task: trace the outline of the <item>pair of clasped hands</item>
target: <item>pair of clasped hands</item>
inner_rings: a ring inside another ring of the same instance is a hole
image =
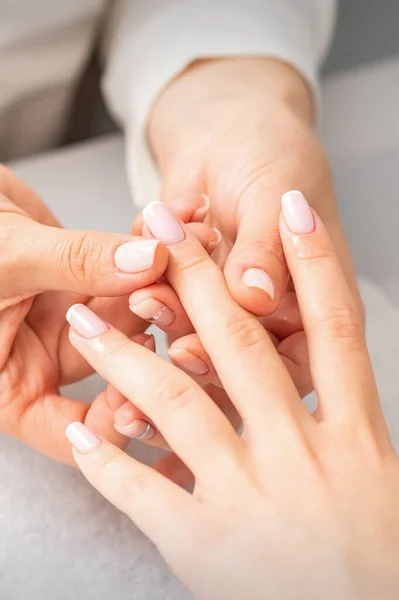
[[[127,323],[128,298],[89,298],[76,292],[83,277],[93,286],[97,273],[75,270],[76,279],[65,280],[66,266],[79,263],[79,257],[96,256],[96,233],[84,234],[71,255],[70,239],[79,240],[78,234],[57,228],[50,213],[23,184],[8,172],[8,198],[2,196],[2,220],[11,244],[13,232],[24,230],[24,245],[11,251],[8,278],[4,278],[2,321],[2,429],[63,461],[73,459],[93,486],[125,514],[154,542],[165,560],[195,596],[201,599],[365,599],[392,600],[398,596],[399,522],[399,462],[390,443],[365,342],[361,310],[322,220],[297,190],[286,193],[282,199],[278,233],[297,298],[308,349],[309,369],[320,403],[312,416],[304,407],[298,389],[306,383],[274,335],[270,336],[261,320],[242,307],[231,295],[225,276],[210,254],[220,236],[202,222],[207,205],[195,222],[185,223],[161,202],[150,203],[134,224],[147,236],[121,240],[112,256],[120,272],[99,277],[97,292],[101,295],[112,277],[122,291],[135,281],[137,289],[129,298],[133,309],[144,302],[161,303],[153,316],[172,335],[175,321],[186,322],[189,347],[208,369],[202,375],[194,362],[195,377],[155,355],[151,336],[119,332],[118,327]],[[82,377],[95,369],[110,383],[90,407],[58,395],[58,383]],[[166,445],[175,453],[149,468],[123,452],[130,428],[153,444]],[[50,285],[65,291],[45,291],[45,254],[40,262],[40,235],[51,232],[53,241],[46,253],[60,247],[69,248]],[[13,204],[10,190],[26,200],[24,207]],[[237,414],[244,423],[243,435],[236,434]],[[105,271],[111,258],[104,253],[99,262]],[[24,251],[26,277],[21,277],[21,255]],[[193,494],[186,489],[190,474],[194,479]],[[38,296],[34,296],[30,272],[34,273]],[[119,275],[134,264],[137,274]],[[66,309],[71,328],[64,326]],[[35,206],[35,222],[28,213]],[[60,326],[56,338],[49,333]],[[132,416],[138,423],[127,423]]]
[[[121,397],[115,419],[117,431],[124,433],[141,426],[141,436],[171,449],[182,463],[178,477],[169,471],[169,457],[149,467],[125,454],[122,449],[80,422],[70,424],[66,432],[78,467],[95,488],[127,515],[153,541],[170,566],[192,592],[200,599],[364,599],[393,600],[399,591],[397,564],[399,557],[399,463],[388,436],[365,343],[362,316],[325,227],[299,191],[284,193],[279,226],[282,246],[295,289],[308,345],[310,371],[320,401],[314,415],[305,409],[288,360],[258,318],[246,311],[232,297],[222,272],[192,229],[200,230],[182,222],[160,201],[145,207],[143,230],[150,240],[168,254],[164,291],[179,318],[195,329],[197,358],[188,363],[197,379],[154,354],[149,338],[134,341],[106,322],[85,305],[76,304],[68,310],[69,340],[82,357],[109,382],[108,394]],[[146,293],[146,303],[157,303],[159,284],[153,285],[130,296],[132,310]],[[157,307],[158,320],[167,331],[170,313]],[[244,426],[242,437],[237,434],[231,413],[241,416]],[[212,389],[220,389],[231,406],[213,400]],[[188,483],[190,473],[195,481],[192,495],[182,484]]]
[[[363,320],[350,257],[337,213],[328,163],[313,131],[310,93],[300,76],[285,64],[264,59],[200,62],[168,85],[153,107],[148,126],[149,143],[163,175],[162,204],[152,204],[135,220],[132,236],[64,230],[37,195],[5,168],[0,168],[0,429],[50,457],[77,465],[93,485],[132,520],[153,541],[170,566],[198,599],[393,600],[399,596],[398,460],[389,440],[364,339]],[[110,383],[91,405],[60,396],[59,387],[89,375],[95,369]],[[130,436],[172,450],[151,469],[122,452]],[[169,353],[179,368],[155,356],[153,339],[144,333],[151,319],[173,339]],[[319,399],[317,411],[310,416],[300,398],[314,386]],[[194,493],[185,490],[194,478]],[[242,420],[243,435],[235,433]]]

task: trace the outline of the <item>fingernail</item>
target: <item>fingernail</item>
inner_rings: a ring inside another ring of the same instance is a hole
[[[66,435],[68,439],[77,450],[82,453],[86,454],[90,452],[96,448],[101,444],[101,440],[86,427],[83,423],[79,422],[74,422],[69,425],[66,429]]]
[[[172,359],[187,370],[194,374],[199,375],[204,375],[209,372],[209,367],[204,361],[185,349],[170,349],[169,354]]]
[[[155,258],[155,253],[160,241],[153,239],[141,239],[139,240],[131,241],[123,244],[116,249],[114,256],[114,262],[119,271],[126,273],[138,273],[147,270],[153,266]]]
[[[301,192],[296,190],[292,190],[284,194],[282,198],[282,209],[285,222],[290,231],[295,234],[308,234],[313,232],[315,228],[315,224],[313,215],[309,205]]]
[[[191,218],[191,222],[203,222],[210,208],[210,198],[205,194],[201,194],[202,201],[203,203],[200,207],[196,209]]]
[[[109,330],[109,326],[97,315],[85,305],[81,304],[75,304],[69,308],[66,318],[70,325],[83,337],[87,339],[92,339],[101,335]]]
[[[117,431],[127,437],[134,439],[150,439],[154,437],[156,433],[156,431],[152,424],[145,420],[135,418],[136,410],[130,403],[127,402],[119,408],[115,413],[114,418],[114,426]]]
[[[214,235],[212,237],[208,243],[206,249],[209,254],[211,254],[216,248],[220,243],[222,240],[222,235],[220,231],[216,228],[213,228]]]
[[[274,283],[268,274],[264,270],[257,268],[251,268],[244,271],[242,278],[243,283],[247,286],[257,288],[262,290],[268,294],[272,300],[274,299],[275,293]]]
[[[158,201],[155,201],[146,206],[143,211],[143,217],[153,236],[166,245],[172,245],[180,242],[185,239],[185,233],[171,210],[163,203]]]
[[[133,303],[131,299],[129,306],[131,311],[143,319],[151,322],[159,326],[165,327],[171,325],[175,319],[175,315],[173,311],[161,302],[155,299],[148,299],[135,304],[133,298]]]

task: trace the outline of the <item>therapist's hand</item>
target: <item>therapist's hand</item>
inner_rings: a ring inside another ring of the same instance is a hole
[[[186,221],[204,202],[202,194],[207,194],[211,201],[208,221],[222,232],[223,239],[216,256],[219,265],[223,265],[227,284],[234,298],[246,309],[258,316],[268,315],[277,308],[285,292],[289,275],[280,240],[278,224],[281,197],[286,189],[298,189],[305,193],[311,205],[320,213],[333,240],[352,288],[356,290],[353,266],[338,215],[329,164],[322,147],[313,130],[313,109],[310,91],[301,76],[289,66],[276,60],[256,58],[205,61],[196,63],[169,84],[156,101],[150,116],[148,128],[149,142],[162,174],[161,200],[170,205],[176,215]],[[141,233],[139,219],[133,233]]]
[[[167,277],[181,300],[233,403],[243,418],[245,428],[242,439],[203,390],[190,377],[89,314],[83,323],[78,309],[70,310],[71,342],[96,370],[147,413],[196,478],[193,496],[166,479],[163,475],[131,458],[78,423],[67,428],[76,461],[89,481],[107,498],[130,517],[150,539],[197,599],[302,600],[306,598],[361,600],[386,600],[399,597],[399,522],[399,462],[390,443],[365,342],[361,312],[323,223],[298,192],[285,195],[280,229],[283,248],[296,290],[308,342],[311,369],[320,404],[314,416],[307,412],[285,368],[262,325],[232,299],[221,273],[186,228],[171,246]],[[169,231],[159,229],[155,204],[147,223],[160,239],[166,239]]]
[[[167,250],[155,240],[145,240],[124,235],[62,229],[38,196],[4,166],[0,168],[0,432],[12,435],[51,457],[71,463],[70,445],[65,442],[64,428],[74,418],[83,421],[100,434],[121,445],[127,440],[114,429],[114,412],[125,400],[116,390],[108,389],[92,405],[59,396],[59,386],[79,380],[91,373],[91,369],[69,343],[65,323],[65,311],[72,302],[81,302],[89,305],[105,319],[132,336],[145,330],[148,325],[128,310],[127,294],[140,287],[151,284],[163,274],[167,264]],[[139,342],[152,344],[148,336],[139,336]]]

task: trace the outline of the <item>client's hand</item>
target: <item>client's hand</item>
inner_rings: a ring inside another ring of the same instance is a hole
[[[72,308],[70,340],[88,362],[148,415],[196,478],[193,496],[166,479],[162,474],[132,459],[104,439],[99,439],[80,423],[70,425],[67,432],[74,446],[74,457],[88,480],[108,499],[127,514],[156,545],[170,566],[199,599],[294,599],[313,598],[385,600],[398,597],[399,523],[399,463],[389,440],[366,347],[362,323],[357,304],[323,224],[298,192],[284,196],[280,231],[287,262],[294,281],[308,341],[311,369],[320,404],[313,416],[307,412],[279,356],[260,322],[232,300],[221,272],[185,227],[169,222],[176,234],[170,253],[167,277],[179,296],[233,403],[241,414],[246,428],[241,439],[205,392],[191,378],[91,315],[84,324]],[[155,234],[157,218],[155,205],[147,222]],[[158,237],[164,238],[169,231],[157,229]]]
[[[64,461],[72,461],[70,446],[65,439],[64,428],[71,420],[80,419],[97,432],[122,445],[127,441],[114,428],[114,412],[125,400],[116,390],[109,390],[98,397],[92,405],[59,396],[59,386],[76,381],[88,375],[92,370],[70,345],[65,324],[65,310],[73,302],[87,303],[103,317],[125,331],[130,336],[143,332],[148,325],[128,310],[126,295],[135,289],[155,282],[164,272],[167,262],[167,250],[156,241],[124,235],[62,229],[54,217],[38,196],[6,168],[0,166],[0,432],[12,435],[51,457]],[[149,338],[142,335],[139,339],[143,344]]]

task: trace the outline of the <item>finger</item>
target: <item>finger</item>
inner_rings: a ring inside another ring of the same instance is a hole
[[[35,450],[57,461],[73,465],[74,463],[70,447],[64,436],[65,427],[73,420],[88,422],[91,428],[97,433],[106,437],[116,444],[125,447],[128,439],[114,429],[114,413],[120,403],[123,403],[124,399],[122,395],[111,387],[107,387],[94,401],[91,405],[85,402],[51,393],[43,395],[33,403],[19,407],[14,404],[12,418],[7,418],[7,414],[3,415],[7,420],[7,432]],[[3,429],[1,422],[0,428]]]
[[[105,321],[124,333],[129,338],[136,336],[135,341],[140,344],[138,336],[142,333],[144,342],[148,340],[148,336],[144,336],[144,332],[148,327],[148,323],[144,321],[135,315],[129,310],[128,301],[128,296],[122,296],[117,298],[99,297],[91,299],[87,302],[87,306],[95,312]],[[65,385],[78,381],[92,373],[92,369],[85,359],[74,349],[69,340],[69,327],[66,322],[59,339],[58,352],[60,371],[60,381]],[[64,316],[71,303],[76,302],[76,297],[73,295],[63,294],[64,298],[62,300]],[[43,318],[48,322],[50,311],[44,310]],[[56,319],[59,324],[59,314],[57,310]]]
[[[286,367],[294,383],[301,398],[303,398],[313,391],[313,383],[310,368],[309,359],[306,336],[302,330],[291,335],[280,342],[277,343],[276,348],[278,353]]]
[[[174,290],[167,284],[160,284],[158,283],[141,290],[138,290],[131,295],[129,301],[129,305],[130,309],[134,314],[150,323],[154,324],[162,330],[173,337],[185,336],[193,331],[193,327]]]
[[[149,205],[144,209],[144,218],[153,235],[162,240],[169,248],[170,253],[167,274],[168,279],[180,298],[192,323],[212,361],[226,391],[248,427],[264,437],[264,431],[267,424],[274,435],[281,432],[278,422],[286,431],[288,420],[293,425],[290,431],[296,435],[305,422],[311,427],[309,416],[299,401],[295,388],[269,337],[258,320],[247,312],[232,299],[221,272],[184,225],[178,222],[165,205],[157,202]],[[264,373],[270,374],[266,380]]]
[[[260,321],[268,332],[272,333],[282,340],[296,333],[303,331],[303,327],[295,291],[289,291],[287,290],[283,296],[279,305],[272,315],[265,317],[261,317]]]
[[[44,394],[33,403],[12,403],[12,413],[4,412],[3,418],[6,422],[8,432],[36,450],[56,460],[70,464],[74,464],[71,453],[70,446],[65,438],[64,432],[67,425],[73,420],[78,420],[86,424],[97,434],[124,448],[128,439],[114,428],[114,413],[126,402],[126,398],[118,391],[110,385],[95,398],[92,404],[53,393]],[[143,344],[149,341],[152,336],[142,334],[134,337],[136,344]],[[3,425],[0,421],[0,430],[4,429]]]
[[[175,454],[169,453],[163,456],[154,463],[153,468],[162,475],[177,485],[186,488],[193,485],[194,481],[194,476],[181,459]]]
[[[155,426],[162,434],[169,445],[200,479],[209,478],[215,474],[213,467],[226,468],[226,462],[232,463],[233,458],[240,447],[240,442],[230,424],[203,390],[186,374],[141,346],[135,344],[118,331],[110,328],[85,306],[76,305],[68,311],[68,320],[73,328],[70,334],[71,343],[101,375],[151,419]],[[212,460],[212,469],[208,468]],[[189,440],[186,434],[190,431]]]
[[[224,270],[226,280],[233,297],[247,310],[259,316],[265,316],[270,314],[277,308],[284,293],[288,279],[288,272],[281,243],[279,232],[279,210],[274,208],[274,203],[270,204],[271,209],[267,210],[266,200],[263,196],[258,201],[253,201],[250,206],[240,217],[236,241],[228,258]]]
[[[197,222],[189,222],[187,225],[188,229],[193,233],[201,244],[206,250],[211,255],[218,247],[222,239],[221,233],[217,228],[213,228],[203,223]],[[144,224],[141,231],[141,235],[147,238],[154,239],[148,227]]]
[[[198,334],[193,333],[177,340],[171,345],[168,351],[171,358],[177,365],[196,377],[201,382],[208,382],[218,387],[223,387],[215,369],[209,356],[202,344]],[[292,335],[281,341],[275,336],[269,332],[270,337],[289,373],[301,397],[304,397],[312,391],[313,387],[310,370],[306,340],[303,330]]]
[[[312,210],[300,192],[294,191],[284,195],[282,201],[283,215],[280,222],[281,236],[289,268],[294,282],[308,343],[311,369],[315,386],[319,399],[319,414],[321,418],[358,423],[360,417],[381,416],[375,382],[366,345],[361,315],[336,253],[324,226],[319,218]]]
[[[207,252],[211,255],[219,245],[222,239],[222,235],[218,229],[210,227],[203,223],[191,222],[187,224],[188,229],[193,233],[204,248]]]
[[[128,438],[141,441],[151,446],[169,450],[170,448],[163,437],[148,417],[139,409],[126,399],[123,405],[118,408],[114,416],[114,426],[117,431]]]
[[[65,230],[41,225],[21,215],[14,215],[12,219],[8,219],[4,244],[4,248],[0,246],[2,253],[2,271],[5,283],[2,289],[2,294],[15,296],[29,293],[33,294],[49,290],[66,291],[94,296],[118,296],[129,293],[135,289],[149,285],[158,279],[163,273],[167,264],[167,250],[155,240],[140,238],[132,238],[124,235],[95,232]]]
[[[193,333],[180,338],[173,342],[168,351],[169,355],[176,364],[191,374],[201,378],[201,380],[211,383],[219,387],[223,387],[213,365],[210,357],[203,346],[197,333]]]
[[[191,195],[187,194],[181,194],[177,197],[165,201],[177,217],[185,223],[203,223],[210,209],[210,199],[206,194],[199,192],[195,192]],[[141,235],[142,229],[144,225],[144,219],[141,211],[135,218],[132,225],[132,231],[133,235]]]
[[[96,436],[81,423],[71,423],[66,430],[68,438],[74,447],[73,454],[77,464],[88,481],[111,503],[131,518],[141,531],[153,541],[161,552],[165,551],[167,557],[170,547],[170,540],[179,538],[179,544],[188,536],[191,522],[195,528],[199,518],[199,506],[189,494],[153,469],[128,456],[118,448]],[[179,528],[180,533],[176,531],[176,520],[180,523],[184,522],[184,527]]]

